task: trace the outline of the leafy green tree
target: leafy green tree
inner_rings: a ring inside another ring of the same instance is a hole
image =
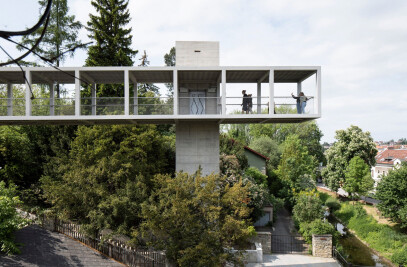
[[[232,138],[231,138],[224,134],[220,134],[219,139],[220,137],[220,154],[227,155],[235,155],[239,163],[240,168],[243,172],[248,166],[248,161],[244,151],[244,146],[242,143],[238,142]]]
[[[360,196],[364,194],[373,189],[374,181],[371,177],[370,170],[369,166],[358,156],[351,159],[345,173],[345,177],[344,190],[349,193],[352,199],[356,196]]]
[[[276,169],[280,160],[281,154],[281,152],[279,146],[277,142],[271,138],[267,136],[259,136],[261,137],[254,138],[250,143],[250,148],[251,148],[260,153],[268,157],[269,159],[267,163],[272,169]]]
[[[391,218],[395,222],[399,223],[403,228],[407,228],[407,163],[404,162],[399,168],[391,171],[385,176],[381,180],[376,189],[376,198],[381,201],[378,205],[379,210],[381,211],[383,215]]]
[[[34,50],[35,52],[48,59],[53,59],[58,67],[66,58],[67,54],[72,58],[74,54],[74,48],[82,46],[83,48],[83,43],[78,38],[78,31],[84,26],[78,21],[76,21],[74,15],[69,15],[69,8],[67,4],[67,0],[53,0],[50,13],[50,18],[47,30],[41,42]],[[32,34],[23,36],[21,43],[26,46],[32,47],[40,36],[44,28],[43,24]],[[39,0],[38,2],[41,7],[41,15],[47,4],[47,0]],[[20,51],[24,48],[17,46]],[[70,51],[66,54],[60,54],[67,51]]]
[[[249,200],[248,183],[245,187],[241,180],[231,186],[224,177],[214,174],[204,177],[198,175],[189,175],[185,173],[179,173],[175,178],[165,175],[157,175],[154,180],[155,188],[148,200],[142,206],[142,214],[144,221],[138,231],[133,234],[137,239],[141,239],[158,249],[164,249],[169,260],[177,266],[223,266],[227,261],[243,266],[242,260],[238,254],[232,252],[231,248],[245,243],[254,232],[254,228],[247,221],[250,211],[246,204]]]
[[[315,180],[315,172],[317,165],[314,157],[308,154],[307,148],[301,144],[300,138],[296,135],[289,135],[283,144],[283,149],[281,158],[280,163],[277,170],[277,174],[279,178],[288,182],[292,188],[297,191],[301,191],[309,187],[304,180],[308,181]]]
[[[364,132],[358,127],[353,125],[345,130],[337,130],[335,138],[338,140],[326,151],[327,163],[326,167],[323,171],[322,175],[325,183],[330,189],[336,192],[339,188],[341,183],[345,182],[345,171],[350,161],[353,157],[358,156],[370,167],[375,165],[375,158],[377,151],[375,144],[369,132]]]
[[[33,160],[34,153],[33,148],[26,133],[22,132],[21,127],[3,126],[0,129],[0,179],[8,183],[13,183],[22,188],[28,188],[31,183],[35,183],[35,175],[37,168],[35,160]]]
[[[22,227],[28,222],[18,215],[16,208],[21,202],[16,195],[16,186],[11,185],[7,188],[4,181],[0,181],[0,251],[9,254],[14,254],[19,252],[19,249],[17,245],[14,241],[14,232]]]
[[[77,136],[73,142],[68,161],[60,163],[52,176],[47,175],[41,178],[45,198],[62,217],[76,220],[84,226],[90,233],[94,233],[98,230],[109,228],[119,233],[128,234],[131,228],[137,226],[141,221],[141,203],[147,199],[152,188],[151,178],[158,173],[166,173],[169,165],[165,155],[169,145],[166,138],[161,136],[153,125],[139,126],[118,125],[106,126],[78,127]]]
[[[309,223],[315,220],[320,219],[323,217],[322,201],[320,199],[317,192],[313,191],[301,191],[296,197],[296,203],[293,209],[293,216],[295,220],[299,223]]]
[[[172,47],[168,53],[164,55],[164,61],[166,66],[175,66],[176,64],[176,51],[175,47]],[[168,87],[169,94],[167,95],[172,96],[173,96],[173,85],[170,83],[166,84],[167,89]]]
[[[89,47],[88,54],[85,65],[88,66],[133,66],[134,62],[133,57],[139,52],[131,48],[132,41],[131,28],[125,28],[130,21],[130,15],[128,9],[128,0],[92,0],[91,4],[96,9],[97,15],[90,14],[90,21],[87,22],[89,34],[89,38],[94,41],[94,45]],[[97,91],[97,95],[105,97],[123,97],[124,91],[122,85],[98,85]],[[91,93],[90,87],[84,90],[83,95],[89,97]]]
[[[262,136],[267,136],[275,140],[278,144],[282,144],[286,139],[290,135],[298,135],[301,141],[302,145],[307,147],[308,153],[316,158],[320,162],[325,162],[325,158],[323,154],[323,148],[320,143],[320,141],[323,135],[318,126],[314,121],[309,122],[300,123],[284,124],[250,124],[249,129],[250,140],[258,138]]]
[[[315,234],[331,234],[333,238],[333,244],[336,244],[339,238],[339,233],[332,224],[326,221],[323,221],[320,219],[313,220],[315,221],[301,223],[300,226],[299,232],[304,238],[306,242],[311,244],[312,242],[312,235]]]

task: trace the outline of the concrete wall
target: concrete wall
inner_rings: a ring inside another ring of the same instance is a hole
[[[208,175],[212,173],[219,173],[219,125],[215,122],[181,122],[176,125],[176,171],[183,171],[192,174],[196,172],[201,165],[203,175]]]
[[[176,66],[219,66],[219,42],[195,41],[176,41]]]
[[[316,257],[320,257],[331,258],[332,256],[332,235],[328,234],[326,235],[312,235],[312,255]]]
[[[180,97],[179,102],[179,115],[186,115],[190,114],[190,92],[204,92],[206,97],[217,97],[217,88],[216,84],[204,83],[200,84],[196,83],[196,84],[180,84],[179,97]],[[218,99],[214,98],[205,98],[205,114],[218,114]],[[210,93],[208,90],[209,88],[213,88]]]

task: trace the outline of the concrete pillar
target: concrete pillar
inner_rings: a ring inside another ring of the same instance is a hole
[[[212,173],[219,173],[219,124],[216,122],[178,122],[176,125],[176,172],[183,171],[193,175],[201,166],[202,170],[202,175],[208,175]]]
[[[274,114],[274,69],[271,69],[269,75],[269,114]]]
[[[257,85],[257,114],[261,114],[261,82],[258,82]]]
[[[32,110],[32,104],[31,99],[32,93],[30,89],[31,84],[32,85],[31,73],[28,69],[25,74],[26,76],[26,89],[25,100],[26,116],[31,116]]]
[[[96,83],[91,86],[91,113],[92,115],[96,115],[96,95],[97,85]]]
[[[54,84],[52,83],[49,84],[50,98],[50,116],[54,116],[55,114],[55,99],[54,88]]]
[[[7,116],[13,116],[13,97],[12,84],[8,83],[10,84],[7,84]]]
[[[178,101],[179,92],[178,85],[178,75],[177,70],[174,70],[173,73],[173,93],[174,91],[173,100],[173,115],[177,115],[179,114],[178,109],[179,106]]]
[[[302,82],[298,82],[297,85],[297,95],[295,96],[298,96],[302,90]]]
[[[80,86],[80,72],[79,70],[75,70],[75,78],[76,76],[75,83],[75,116],[80,116],[81,108],[81,103]]]
[[[319,67],[316,74],[316,94],[314,100],[314,113],[320,116],[321,114],[321,77],[321,68]]]
[[[125,70],[124,75],[124,80],[125,78],[124,85],[124,113],[125,115],[129,115],[129,105],[130,101],[129,96],[129,71],[127,70]]]
[[[226,115],[226,71],[224,68],[222,71],[222,76],[221,80],[222,84],[222,102],[221,107],[222,105],[222,110],[221,114],[224,115]]]
[[[138,115],[138,83],[134,83],[134,87],[133,90],[134,94],[133,99],[134,111],[134,115]]]

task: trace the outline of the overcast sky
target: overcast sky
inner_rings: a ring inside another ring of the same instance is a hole
[[[365,131],[370,131],[375,140],[387,140],[407,137],[407,0],[349,0],[345,1],[315,0],[198,0],[130,0],[129,6],[133,39],[133,48],[140,51],[136,58],[137,64],[143,50],[147,50],[151,66],[164,66],[163,56],[174,45],[176,40],[191,41],[220,41],[220,64],[225,66],[300,65],[322,66],[322,118],[316,120],[324,134],[323,141],[333,142],[336,129],[345,129],[352,124],[360,127]],[[11,30],[20,30],[35,23],[39,15],[37,0],[13,0],[0,8],[0,29]],[[95,12],[90,4],[90,0],[68,0],[70,12],[85,25],[90,14]],[[86,57],[86,52],[78,52],[74,59],[67,60],[63,66],[82,66]],[[1,39],[0,44],[15,56],[19,54],[14,47]],[[89,40],[85,29],[79,35],[84,41]],[[0,52],[0,61],[7,58]]]

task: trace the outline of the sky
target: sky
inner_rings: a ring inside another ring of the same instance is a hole
[[[369,131],[376,141],[396,140],[407,137],[407,0],[356,0],[352,1],[328,0],[204,0],[130,0],[129,7],[133,40],[132,47],[140,51],[136,58],[136,65],[143,51],[147,51],[151,66],[164,66],[163,57],[177,41],[220,41],[220,66],[322,66],[322,116],[317,122],[323,134],[322,142],[334,142],[336,130],[345,129],[352,125],[357,125],[364,131]],[[12,0],[0,10],[0,30],[21,30],[35,23],[39,16],[39,6],[36,0]],[[96,14],[89,0],[68,0],[70,11],[81,22],[86,25],[90,13]],[[76,52],[75,58],[66,60],[63,66],[82,66],[87,56],[85,51]],[[14,56],[20,55],[13,46],[4,40],[0,40],[0,45]],[[78,34],[83,41],[88,41],[87,33],[84,29]],[[0,50],[0,60],[5,61],[6,57]]]

